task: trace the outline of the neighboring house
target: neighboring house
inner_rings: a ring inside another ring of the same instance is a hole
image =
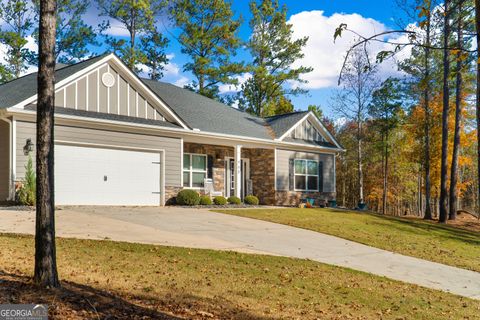
[[[235,195],[242,198],[248,194],[255,194],[263,204],[294,205],[302,198],[308,197],[323,200],[335,198],[335,157],[343,149],[312,112],[298,112],[264,119],[253,116],[173,85],[139,78],[114,54],[100,56],[71,66],[58,66],[56,71],[55,148],[55,197],[58,205],[163,205],[183,188],[191,188],[203,192],[205,179],[213,179],[213,188],[226,196]],[[36,92],[37,76],[35,72],[0,86],[0,201],[14,198],[16,184],[23,179],[28,158],[35,160],[36,122]]]

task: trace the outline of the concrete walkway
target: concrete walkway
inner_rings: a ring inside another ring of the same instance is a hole
[[[470,271],[393,253],[324,234],[268,222],[210,212],[202,209],[164,208],[143,208],[75,207],[56,211],[57,235],[61,237],[69,237],[95,239],[103,239],[186,247],[236,251],[240,252],[266,254],[307,259],[366,272],[426,287],[445,291],[471,298],[480,299],[480,273]],[[0,232],[9,232],[34,234],[34,212],[0,211]]]

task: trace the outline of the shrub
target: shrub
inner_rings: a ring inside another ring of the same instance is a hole
[[[198,205],[200,201],[200,197],[198,193],[196,191],[188,189],[186,189],[179,192],[176,198],[176,203],[180,205],[193,206]]]
[[[25,166],[25,177],[20,186],[16,191],[16,199],[19,204],[29,206],[34,206],[36,203],[36,176],[35,172],[33,168],[33,162],[30,156],[26,165]]]
[[[259,203],[259,199],[255,196],[251,195],[247,195],[249,196],[246,196],[244,200],[245,204],[252,205],[258,205]]]
[[[228,203],[237,205],[241,204],[241,199],[235,196],[230,196],[228,199]]]
[[[227,203],[227,199],[225,197],[221,196],[217,196],[215,197],[214,197],[213,201],[215,205],[226,205]]]
[[[210,205],[212,204],[212,200],[211,200],[210,196],[205,195],[200,197],[200,205]]]

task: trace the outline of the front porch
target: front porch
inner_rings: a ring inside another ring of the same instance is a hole
[[[263,148],[250,148],[239,145],[231,146],[226,146],[202,144],[185,142],[183,146],[183,167],[182,188],[170,188],[166,189],[167,199],[175,196],[178,191],[183,188],[190,188],[195,189],[202,193],[204,192],[204,187],[202,181],[206,178],[212,179],[214,190],[222,193],[224,197],[236,196],[242,199],[246,196],[251,194],[258,197],[261,204],[270,205],[275,205],[275,150]]]

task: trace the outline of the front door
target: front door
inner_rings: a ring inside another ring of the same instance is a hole
[[[236,177],[235,172],[235,162],[233,158],[228,158],[226,164],[226,170],[227,174],[226,181],[226,193],[227,197],[235,195]],[[242,181],[240,195],[241,193],[241,199],[245,198],[249,176],[249,163],[248,159],[241,159],[241,177]]]

